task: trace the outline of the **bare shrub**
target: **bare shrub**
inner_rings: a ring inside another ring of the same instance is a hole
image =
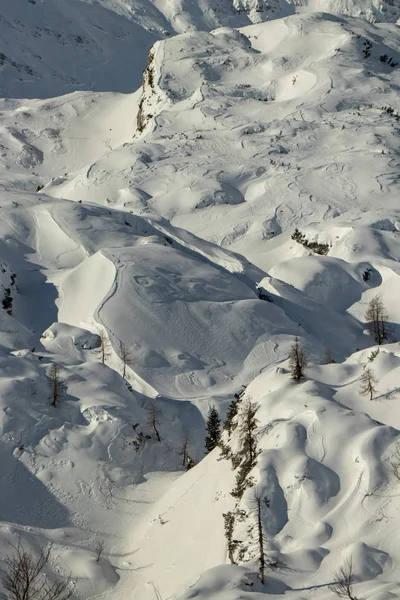
[[[73,591],[70,577],[58,580],[53,583],[49,582],[44,570],[49,561],[50,554],[50,550],[42,550],[38,558],[36,557],[19,543],[13,547],[14,553],[5,557],[6,572],[2,579],[2,583],[7,600],[67,600],[72,595]]]
[[[339,597],[342,598],[347,598],[350,600],[357,600],[357,599],[353,592],[354,576],[354,568],[352,558],[348,558],[343,564],[333,575],[334,579],[333,583],[329,585],[329,589]]]
[[[96,557],[96,562],[99,562],[102,554],[104,550],[105,546],[105,544],[104,540],[100,539],[95,543],[94,550]]]

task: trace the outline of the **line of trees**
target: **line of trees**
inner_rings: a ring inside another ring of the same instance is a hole
[[[237,502],[235,510],[223,514],[229,559],[233,563],[248,550],[240,541],[234,539],[235,520],[247,518],[250,514],[254,519],[255,539],[257,547],[256,555],[260,582],[265,583],[265,572],[268,562],[265,550],[267,541],[263,527],[263,513],[270,503],[266,497],[262,497],[255,487],[255,482],[251,475],[260,453],[257,436],[258,422],[257,413],[261,405],[249,398],[244,399],[244,390],[235,396],[228,408],[224,425],[221,430],[221,418],[215,406],[210,407],[206,424],[205,450],[207,454],[219,446],[225,458],[230,458],[236,473],[235,488],[230,492]],[[6,559],[8,571],[3,580],[3,586],[8,593],[9,600],[65,600],[70,597],[70,581],[66,587],[63,582],[51,587],[44,583],[40,590],[48,590],[43,598],[38,593],[33,584],[48,561],[48,555],[42,553],[38,563],[22,547],[18,545],[15,555]],[[388,323],[388,313],[380,296],[376,295],[370,302],[365,314],[366,322],[375,342],[380,345],[391,336],[391,329]],[[348,561],[335,573],[334,582],[328,586],[339,597],[356,600],[353,593],[354,571],[352,561]],[[297,335],[291,346],[289,357],[290,376],[297,384],[305,378],[308,365],[305,353]],[[161,443],[159,411],[151,401],[147,407],[147,416],[144,428],[150,435],[139,432],[133,444],[138,450],[152,435]],[[51,403],[55,408],[60,403],[65,392],[65,383],[60,374],[60,366],[52,364],[47,375],[51,393]],[[369,366],[364,369],[361,379],[360,393],[372,400],[376,391],[377,379]],[[93,351],[105,365],[111,354],[111,345],[105,333],[101,332],[99,347]],[[189,454],[190,436],[189,431],[185,429],[179,453],[182,458],[182,466],[189,468],[194,464]],[[122,365],[122,378],[127,379],[128,368],[133,365],[133,355],[125,344],[120,345],[120,358]],[[18,581],[22,576],[22,568],[32,571],[31,579],[34,592],[33,596],[27,596]],[[253,499],[253,506],[248,515],[239,509],[239,503],[245,491],[254,486]],[[229,436],[236,430],[239,448],[235,453],[221,438],[223,431]],[[335,362],[331,350],[327,349],[325,359],[326,364]],[[102,551],[99,547],[98,561]]]

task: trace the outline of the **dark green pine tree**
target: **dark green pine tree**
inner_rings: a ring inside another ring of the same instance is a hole
[[[211,407],[209,410],[207,422],[206,426],[207,434],[205,441],[206,453],[211,452],[218,444],[220,437],[221,433],[220,428],[220,418],[218,412],[215,407]]]
[[[236,395],[235,399],[231,401],[231,402],[227,410],[225,423],[224,424],[224,430],[228,431],[229,436],[231,433],[237,427],[232,422],[235,416],[237,415],[239,406],[238,407],[240,400],[239,395]]]

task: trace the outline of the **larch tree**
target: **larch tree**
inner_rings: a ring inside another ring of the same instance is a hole
[[[105,332],[103,330],[100,335],[100,344],[97,348],[93,349],[93,353],[98,356],[103,365],[106,364],[107,360],[111,355],[111,346],[108,338]]]
[[[378,381],[370,367],[366,367],[363,373],[361,378],[361,382],[360,393],[365,396],[369,396],[369,398],[372,402],[374,393],[377,391],[375,387]]]
[[[324,360],[323,364],[332,364],[336,362],[334,359],[332,350],[330,349],[332,348],[326,348],[324,358]]]
[[[233,420],[236,416],[238,412],[239,408],[239,404],[241,400],[240,394],[235,394],[235,398],[231,402],[228,407],[226,414],[226,418],[224,424],[223,429],[228,432],[228,436],[235,430],[236,426],[233,422]]]
[[[49,386],[51,390],[51,398],[52,400],[51,405],[55,407],[60,403],[65,390],[65,385],[64,380],[60,377],[58,364],[57,366],[54,362],[51,366],[47,375]]]
[[[389,315],[383,303],[381,296],[378,294],[371,299],[371,300],[366,311],[365,316],[369,329],[373,336],[375,342],[380,345],[390,337],[391,330],[388,324]]]
[[[235,456],[234,462],[239,468],[236,477],[236,485],[230,494],[236,498],[241,498],[245,489],[249,485],[248,476],[255,465],[259,454],[256,430],[257,430],[258,422],[256,415],[260,405],[250,399],[241,403],[241,407],[238,416],[238,425],[237,430],[240,443],[240,449]]]
[[[209,410],[208,415],[206,426],[207,436],[206,434],[205,443],[206,453],[210,452],[218,445],[220,438],[221,434],[220,419],[219,414],[215,407],[211,407]]]
[[[236,549],[238,542],[232,538],[233,536],[235,524],[235,514],[231,511],[226,512],[228,513],[223,513],[224,525],[225,536],[227,544],[227,551],[228,557],[231,563],[232,564],[236,564],[234,553]]]
[[[252,512],[255,519],[256,525],[257,554],[257,560],[259,568],[259,579],[263,585],[265,582],[265,574],[266,562],[265,547],[266,539],[263,526],[263,510],[264,506],[268,506],[268,500],[262,498],[258,490],[254,489],[253,498],[253,505]]]
[[[158,442],[161,442],[161,438],[160,436],[159,429],[160,423],[158,419],[159,415],[159,412],[152,401],[147,408],[147,413],[146,428],[155,434]]]
[[[182,456],[182,466],[187,466],[189,456],[188,451],[189,453],[190,436],[190,432],[186,429],[185,429],[182,436],[180,452],[180,456]]]
[[[305,371],[307,367],[307,363],[304,352],[300,344],[298,336],[296,336],[291,348],[289,356],[289,366],[291,374],[291,378],[298,383],[303,379],[305,375]]]
[[[128,367],[132,367],[134,363],[133,356],[131,350],[125,345],[127,344],[122,343],[121,346],[120,353],[120,357],[122,364],[122,375],[123,379],[126,379],[127,369]]]

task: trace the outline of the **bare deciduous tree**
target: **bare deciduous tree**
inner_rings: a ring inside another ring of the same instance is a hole
[[[95,543],[94,550],[96,557],[96,562],[99,562],[102,554],[104,550],[105,546],[105,544],[104,540],[100,539]]]
[[[257,430],[258,420],[256,415],[260,407],[259,403],[255,402],[248,398],[243,404],[240,410],[239,417],[238,434],[241,444],[241,451],[244,457],[250,464],[254,464],[259,453],[257,447],[256,428]]]
[[[228,513],[223,513],[225,536],[227,543],[227,551],[229,559],[232,564],[236,564],[235,560],[234,553],[238,544],[238,541],[233,539],[233,536],[235,524],[235,514],[231,511],[226,512]]]
[[[250,482],[248,478],[250,472],[255,465],[259,452],[257,444],[257,438],[256,433],[258,422],[256,415],[260,405],[249,398],[241,403],[240,410],[238,416],[238,427],[237,427],[239,439],[241,446],[240,450],[234,455],[233,460],[235,467],[239,467],[236,477],[236,485],[230,494],[234,497],[241,498],[245,489],[250,486]]]
[[[324,360],[324,364],[332,364],[336,362],[334,359],[332,350],[330,349],[332,348],[326,348],[325,353]]]
[[[52,406],[56,407],[61,400],[65,390],[65,386],[64,382],[60,376],[59,371],[59,366],[53,363],[50,368],[47,376],[49,384],[51,390]]]
[[[256,523],[256,533],[258,549],[257,555],[257,559],[259,567],[259,576],[261,583],[265,584],[265,569],[266,565],[265,550],[265,542],[266,540],[263,527],[262,518],[263,505],[267,503],[265,501],[261,496],[259,492],[254,488],[253,499],[254,503],[254,507],[252,511],[255,517]]]
[[[155,433],[155,434],[159,443],[161,439],[158,428],[160,425],[158,418],[159,412],[152,401],[147,408],[147,416],[146,425],[147,429]]]
[[[116,495],[116,483],[106,476],[102,479],[104,480],[97,479],[98,488],[103,498],[104,504],[107,510],[115,506],[117,500]]]
[[[390,466],[390,470],[397,480],[400,481],[400,442],[397,442],[393,453],[389,459],[388,460]]]
[[[372,298],[365,313],[365,318],[368,324],[368,327],[372,334],[376,343],[380,345],[387,339],[390,337],[390,328],[387,322],[389,318],[387,311],[383,303],[381,296],[378,294]]]
[[[188,455],[190,440],[190,434],[188,430],[185,430],[181,441],[180,456],[182,456],[182,466],[186,466],[187,464],[188,459]]]
[[[366,367],[361,378],[361,382],[360,393],[363,395],[368,396],[371,401],[373,400],[373,394],[377,391],[375,386],[378,382],[378,381],[370,367]]]
[[[93,353],[100,358],[102,364],[106,364],[107,360],[110,356],[111,354],[110,343],[108,338],[105,332],[103,330],[100,335],[100,344],[98,348],[93,349]]]
[[[329,585],[329,589],[339,597],[342,598],[347,598],[350,600],[357,600],[353,593],[354,575],[354,568],[352,558],[348,558],[344,563],[333,575],[334,579],[333,583]]]
[[[12,555],[8,555],[5,559],[6,571],[2,579],[2,583],[7,600],[66,600],[72,595],[73,589],[70,577],[50,583],[44,571],[50,556],[50,550],[42,550],[38,558],[36,557],[19,543],[17,546],[13,546],[14,551]]]
[[[304,377],[307,366],[307,362],[302,348],[299,341],[297,335],[292,345],[289,357],[290,360],[289,365],[292,379],[298,382]]]
[[[120,357],[122,362],[123,368],[122,376],[125,380],[126,379],[126,375],[127,367],[131,367],[134,363],[132,352],[130,350],[125,344],[121,344],[121,348]]]

